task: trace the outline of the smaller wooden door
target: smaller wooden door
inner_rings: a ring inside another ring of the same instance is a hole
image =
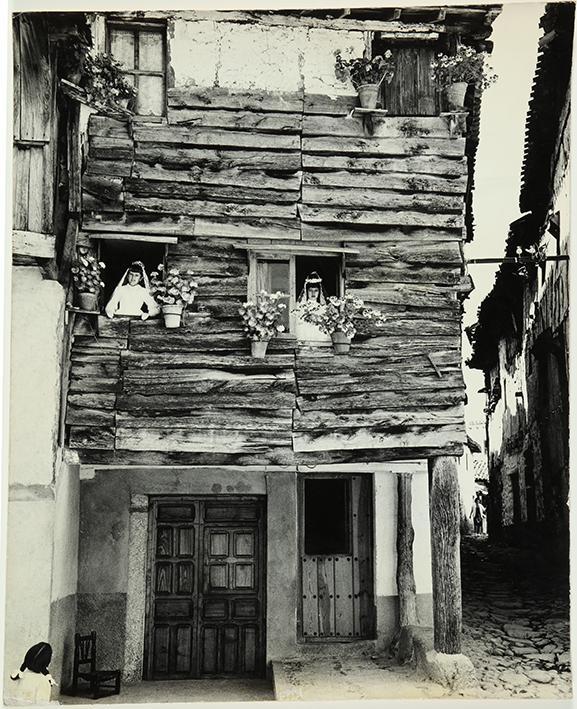
[[[334,476],[305,475],[300,480],[300,508],[301,594],[300,635],[307,642],[339,642],[371,638],[374,634],[373,556],[372,541],[372,479],[370,475]]]
[[[263,676],[265,660],[264,533],[264,503],[259,498],[164,498],[151,501],[147,625],[145,653],[146,679],[186,679],[202,677]]]

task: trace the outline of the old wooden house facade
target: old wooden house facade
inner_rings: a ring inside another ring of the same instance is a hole
[[[472,333],[474,348],[471,366],[484,370],[487,395],[487,443],[490,480],[489,533],[496,537],[503,536],[521,543],[542,544],[544,539],[554,540],[551,547],[564,562],[568,562],[569,511],[568,506],[569,482],[568,355],[570,194],[569,175],[571,64],[575,7],[569,3],[548,4],[541,20],[542,35],[528,116],[520,198],[521,218],[512,223],[507,241],[505,263],[501,266],[493,289],[480,308],[478,322]]]
[[[69,505],[53,531],[56,561],[64,556],[71,616],[60,622],[69,645],[72,631],[97,630],[101,663],[122,668],[125,680],[261,675],[274,659],[335,652],[335,642],[355,650],[385,646],[401,623],[434,624],[437,650],[460,653],[459,511],[456,463],[466,441],[463,413],[465,395],[461,366],[461,297],[469,291],[461,244],[472,234],[471,193],[480,97],[468,95],[469,115],[444,114],[428,65],[436,52],[464,43],[486,49],[496,6],[325,13],[152,12],[89,16],[94,47],[116,55],[138,88],[136,115],[119,118],[93,111],[87,124],[78,213],[63,251],[88,246],[107,266],[102,305],[128,264],[139,259],[149,272],[159,263],[192,269],[200,289],[182,328],[167,331],[161,321],[68,312],[60,330],[64,344],[61,437],[53,444],[60,465],[49,487],[65,479]],[[265,360],[252,359],[237,308],[260,288],[286,292],[291,313],[308,272],[318,271],[329,296],[353,293],[388,316],[382,329],[365,323],[347,356],[335,356],[327,344],[300,341],[290,314],[286,332],[271,342]],[[395,80],[383,90],[388,115],[365,116],[354,111],[358,97],[334,76],[335,50],[361,54],[368,46],[375,54],[390,47],[398,57]]]

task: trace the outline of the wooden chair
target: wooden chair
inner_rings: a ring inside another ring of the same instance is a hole
[[[97,699],[101,697],[120,693],[120,670],[96,670],[96,632],[92,631],[89,635],[75,634],[75,643],[73,675],[71,693],[77,696],[79,680],[88,683],[92,698]]]

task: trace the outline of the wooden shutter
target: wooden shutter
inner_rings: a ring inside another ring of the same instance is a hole
[[[417,47],[399,47],[394,49],[397,64],[394,78],[389,85],[384,84],[384,106],[389,111],[389,115],[406,116],[424,116],[437,115],[437,102],[435,85],[431,77],[430,64],[435,55],[435,48],[431,46],[421,46]]]

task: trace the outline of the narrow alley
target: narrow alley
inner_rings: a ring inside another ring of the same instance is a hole
[[[510,696],[533,698],[567,698],[571,696],[569,608],[569,585],[567,574],[552,567],[546,559],[537,557],[534,551],[513,549],[491,543],[485,535],[463,537],[461,551],[463,606],[463,650],[474,663],[480,685],[480,696],[491,698]]]

